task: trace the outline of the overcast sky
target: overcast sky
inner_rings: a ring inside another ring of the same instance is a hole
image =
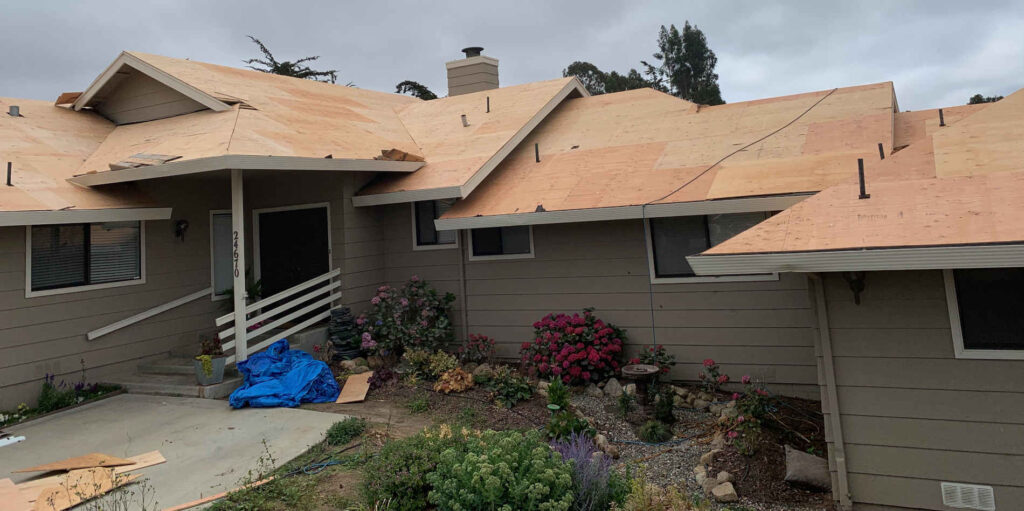
[[[473,45],[485,46],[485,54],[499,59],[502,86],[554,78],[573,60],[588,60],[604,70],[626,71],[656,51],[656,33],[661,24],[682,26],[686,19],[703,30],[717,55],[722,95],[729,102],[890,80],[894,82],[901,109],[921,109],[962,104],[975,93],[1006,95],[1024,86],[1024,3],[1020,1],[820,1],[784,2],[673,1],[655,2],[602,0],[566,1],[385,2],[217,1],[26,1],[0,0],[0,96],[52,100],[62,91],[82,91],[122,50],[134,50],[239,67],[258,51],[244,36],[251,33],[264,41],[280,61],[321,54],[317,68],[338,68],[340,82],[353,82],[360,87],[392,92],[397,81],[418,80],[443,96],[446,91],[444,62],[461,57],[460,48]]]

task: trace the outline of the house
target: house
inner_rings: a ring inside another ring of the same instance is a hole
[[[200,336],[218,333],[235,362],[279,338],[314,333],[330,304],[363,307],[378,286],[419,276],[458,297],[452,312],[458,338],[478,332],[498,339],[500,356],[515,358],[534,321],[549,312],[591,308],[629,332],[628,351],[663,343],[678,359],[671,378],[693,380],[703,359],[713,358],[732,375],[751,374],[777,393],[823,400],[836,498],[843,507],[945,509],[943,499],[991,496],[1002,508],[1024,499],[1020,361],[1014,361],[1016,272],[989,268],[1024,267],[1015,212],[1021,182],[1021,91],[994,104],[900,113],[892,83],[869,84],[716,106],[698,105],[647,89],[591,97],[574,77],[498,88],[498,61],[470,47],[465,58],[448,63],[449,96],[431,101],[140,53],[122,53],[87,89],[47,102],[0,98],[0,163],[12,162],[0,194],[0,409],[31,399],[45,374],[107,380],[196,345]],[[260,301],[246,304],[243,292],[252,279],[261,282]],[[857,160],[863,161],[867,199],[861,199]]]

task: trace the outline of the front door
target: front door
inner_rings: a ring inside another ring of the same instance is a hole
[[[259,276],[264,298],[326,273],[330,270],[329,212],[327,204],[256,210],[257,243]]]

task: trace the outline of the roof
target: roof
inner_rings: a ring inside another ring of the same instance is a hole
[[[100,145],[114,127],[109,121],[93,113],[78,113],[54,106],[49,102],[20,99],[0,98],[0,164],[4,167],[0,172],[6,171],[6,162],[12,162],[12,187],[0,182],[0,212],[74,211],[116,208],[120,209],[151,208],[155,205],[131,185],[114,186],[100,191],[85,189],[67,182],[85,158]],[[23,216],[0,215],[0,225],[25,225],[29,223],[47,223],[39,215]],[[21,117],[12,117],[6,113],[10,105],[20,106]]]
[[[793,262],[798,259],[806,261],[809,253],[823,253],[843,251],[865,251],[1023,243],[1024,236],[1024,159],[1024,93],[1024,88],[1000,101],[980,108],[961,109],[970,113],[957,122],[938,128],[867,172],[866,188],[871,198],[859,199],[859,186],[854,183],[834,186],[690,260],[699,271],[723,264],[728,257],[754,271],[767,267],[755,264],[750,256],[764,256],[765,265],[775,265],[776,270],[809,268]]]
[[[645,89],[567,100],[526,139],[471,196],[461,201],[444,214],[438,225],[463,228],[486,222],[486,217],[505,215],[509,224],[534,222],[526,217],[578,210],[712,201],[761,196],[798,194],[817,191],[856,175],[856,158],[878,158],[878,143],[892,149],[894,96],[889,82],[715,106],[701,106],[649,89]],[[534,144],[539,148],[540,163],[535,160]]]
[[[334,159],[371,159],[385,149],[395,148],[415,154],[419,149],[399,119],[395,108],[422,101],[405,95],[384,93],[181,59],[132,52],[123,54],[112,66],[129,65],[164,75],[204,95],[233,103],[220,110],[206,110],[164,119],[117,126],[100,146],[79,168],[78,174],[109,171],[109,164],[129,159],[132,155],[140,153],[178,156],[181,161],[227,155],[266,155],[280,157],[324,158],[329,155]],[[87,105],[90,97],[83,93],[75,107]]]
[[[588,95],[577,78],[563,78],[441,98],[404,106],[397,110],[403,124],[419,147],[418,152],[428,163],[413,174],[382,177],[362,190],[355,199],[356,206],[430,199],[468,196],[515,147],[551,112],[568,97]]]

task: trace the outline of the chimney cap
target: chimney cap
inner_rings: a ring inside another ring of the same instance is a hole
[[[466,58],[480,56],[484,48],[477,46],[470,46],[472,47],[467,47],[460,50],[465,54]]]

